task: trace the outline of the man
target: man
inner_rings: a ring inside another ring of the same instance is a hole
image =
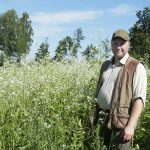
[[[105,116],[104,123],[101,127],[101,135],[104,139],[104,144],[109,148],[113,149],[125,150],[129,150],[131,141],[133,137],[137,122],[140,116],[143,107],[145,103],[146,95],[147,80],[146,71],[142,63],[135,59],[129,56],[129,53],[128,53],[130,45],[130,41],[128,32],[122,29],[119,29],[113,33],[111,43],[112,51],[114,55],[111,60],[108,60],[103,63],[101,67],[99,79],[96,91],[95,98],[97,99],[95,109],[94,107],[94,112],[90,119],[89,126],[92,128],[97,123],[99,112],[104,112]]]

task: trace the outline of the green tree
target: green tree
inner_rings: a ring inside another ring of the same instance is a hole
[[[35,55],[35,60],[38,61],[39,61],[45,58],[45,57],[49,57],[50,53],[48,50],[49,49],[48,38],[46,38],[45,42],[41,43],[40,47],[39,47],[38,51]]]
[[[136,17],[137,15],[138,20],[130,30],[131,44],[131,48],[130,52],[133,56],[137,58],[141,58],[148,61],[146,62],[150,64],[150,7],[145,7],[141,12],[141,10],[137,12]]]
[[[30,46],[31,46],[33,41],[32,38],[33,34],[33,30],[31,26],[31,21],[29,19],[29,15],[25,12],[24,12],[18,22],[18,37],[16,43],[16,54],[18,58],[21,58],[22,55],[25,55],[29,53],[30,51]]]
[[[59,61],[60,61],[65,58],[69,59],[73,57],[77,57],[78,48],[81,48],[81,40],[85,39],[84,38],[83,33],[81,28],[78,28],[75,32],[74,36],[73,38],[69,36],[67,36],[63,39],[60,41],[59,42],[55,52],[55,57],[52,59]]]
[[[103,55],[104,59],[108,59],[111,55],[111,43],[109,39],[110,38],[107,38],[103,40],[102,43]]]
[[[56,47],[55,55],[54,59],[58,61],[60,61],[64,59],[64,58],[68,56],[68,57],[73,56],[73,50],[74,44],[73,40],[70,36],[66,36],[65,38],[60,41],[59,42],[57,49]]]
[[[0,15],[0,50],[4,52],[8,57],[13,57],[17,58],[20,62],[21,56],[24,56],[29,53],[31,44],[32,44],[33,40],[32,41],[33,31],[31,25],[31,21],[29,20],[29,16],[27,13],[23,13],[20,19],[14,9],[10,10],[7,11],[7,12]]]
[[[18,18],[18,17],[15,10],[10,10],[5,13],[6,14],[1,14],[0,17],[0,50],[3,51],[4,51],[4,53],[10,56],[14,55],[14,52],[16,48],[16,45],[13,44],[16,42],[17,36],[17,30],[14,29],[18,28],[17,22]]]
[[[3,66],[5,59],[5,55],[3,51],[0,51],[0,66]]]
[[[91,44],[92,45],[88,45],[86,49],[82,52],[81,53],[83,57],[86,57],[84,58],[88,61],[93,60],[98,58],[97,55],[99,53],[97,48]]]
[[[85,36],[84,38],[82,28],[78,28],[75,32],[74,37],[74,46],[72,50],[72,55],[75,57],[77,57],[78,48],[81,48],[81,40],[84,40]]]

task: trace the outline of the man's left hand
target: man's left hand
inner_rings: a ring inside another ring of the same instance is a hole
[[[130,126],[126,126],[123,130],[121,134],[121,139],[122,137],[124,141],[128,141],[132,139],[134,134],[134,127]]]

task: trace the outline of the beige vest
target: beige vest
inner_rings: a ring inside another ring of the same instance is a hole
[[[130,113],[132,105],[131,103],[132,95],[132,85],[134,74],[134,73],[139,62],[135,59],[131,57],[129,57],[126,62],[124,66],[121,69],[119,73],[116,81],[115,86],[112,97],[111,104],[110,118],[108,123],[108,127],[110,128],[115,127],[119,128],[123,128],[126,126]],[[96,98],[98,97],[98,93],[100,89],[102,84],[101,81],[101,77],[104,71],[106,71],[106,70],[112,61],[108,60],[103,63],[100,72],[100,74],[98,83],[95,96]]]

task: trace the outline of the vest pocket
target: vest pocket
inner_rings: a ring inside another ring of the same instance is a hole
[[[118,110],[116,114],[113,116],[112,123],[115,128],[122,129],[126,126],[129,118],[129,108],[125,106],[121,107],[120,107],[116,110]]]

